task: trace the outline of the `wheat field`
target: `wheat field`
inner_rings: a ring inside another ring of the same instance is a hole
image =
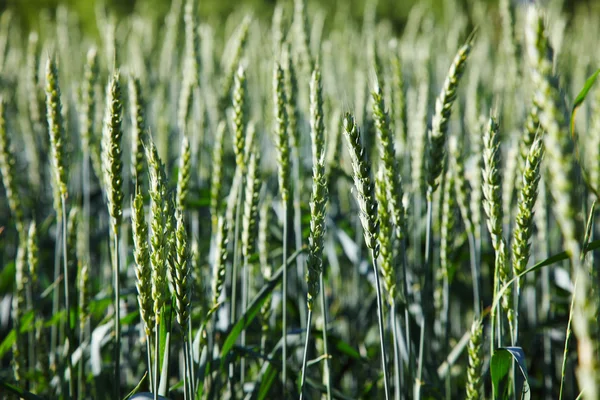
[[[600,268],[596,204],[600,191],[600,85],[594,85],[599,69],[600,7],[590,3],[565,13],[563,0],[540,2],[446,0],[440,13],[418,1],[400,28],[378,13],[376,0],[366,1],[362,20],[352,19],[349,7],[338,7],[332,14],[305,0],[278,1],[268,19],[242,6],[223,19],[201,17],[198,0],[171,0],[167,15],[133,13],[123,18],[100,6],[95,10],[97,37],[82,25],[77,13],[64,6],[41,14],[40,23],[26,30],[10,7],[0,15],[0,343],[0,397],[32,399],[577,399],[600,399]]]

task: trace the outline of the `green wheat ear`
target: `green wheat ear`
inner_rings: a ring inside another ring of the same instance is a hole
[[[432,127],[429,133],[428,139],[426,165],[426,176],[428,187],[428,197],[436,189],[438,184],[437,180],[442,171],[444,162],[447,131],[452,107],[457,95],[458,85],[466,67],[467,60],[471,50],[473,38],[471,36],[467,41],[458,51],[450,68],[441,92],[436,100],[435,107],[435,113],[432,119]]]
[[[62,111],[61,92],[58,77],[58,72],[55,60],[53,58],[49,58],[46,65],[46,101],[48,129],[50,137],[51,151],[52,169],[54,176],[54,180],[61,197],[67,197],[67,185],[66,158],[64,138],[65,138]]]
[[[371,173],[371,167],[361,142],[360,132],[352,115],[347,113],[344,119],[344,132],[346,139],[348,148],[352,162],[354,183],[356,188],[356,198],[358,202],[360,211],[360,219],[363,227],[366,246],[374,252],[374,257],[377,257],[379,250],[378,238],[379,228],[379,223],[377,213],[378,207],[375,195],[375,186],[372,180]]]
[[[122,119],[122,103],[120,79],[118,71],[112,77],[107,87],[105,116],[102,143],[102,160],[104,176],[104,182],[108,199],[109,211],[111,218],[113,231],[117,236],[122,217],[123,187],[122,168],[122,146],[121,142],[123,133],[121,125]]]

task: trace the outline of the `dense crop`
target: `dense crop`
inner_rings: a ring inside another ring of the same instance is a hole
[[[200,19],[197,0],[173,0],[164,21],[133,14],[121,20],[97,10],[98,39],[83,36],[77,15],[59,6],[55,17],[26,36],[9,10],[0,16],[0,170],[4,190],[0,199],[0,396],[19,395],[27,399],[68,398],[118,399],[140,391],[175,399],[379,398],[416,399],[600,398],[600,306],[595,203],[600,187],[600,89],[593,87],[600,58],[597,53],[598,9],[566,17],[558,0],[545,7],[502,0],[498,3],[449,1],[441,18],[415,5],[400,36],[396,36],[388,21],[376,19],[375,2],[367,1],[362,25],[355,24],[343,8],[328,16],[298,0],[277,4],[270,23],[240,11],[219,22]]]

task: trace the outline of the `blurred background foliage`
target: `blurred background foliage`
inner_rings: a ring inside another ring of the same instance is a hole
[[[0,12],[9,9],[13,10],[21,21],[26,30],[39,30],[40,24],[49,19],[53,21],[56,8],[62,4],[67,5],[69,9],[77,14],[83,31],[89,35],[97,35],[96,18],[98,10],[105,10],[119,18],[135,13],[161,20],[167,13],[172,0],[0,0]],[[250,11],[258,18],[271,18],[276,0],[204,0],[199,2],[199,12],[204,18],[219,20],[236,11]],[[376,14],[390,21],[397,32],[401,32],[409,12],[415,3],[424,3],[437,14],[444,14],[449,2],[445,0],[378,0]],[[361,20],[365,11],[366,0],[308,0],[309,6],[323,11],[329,16],[333,15],[335,10],[341,8],[347,8],[347,14],[357,21]],[[600,0],[573,0],[564,2],[565,12],[572,15],[576,9],[600,6]],[[482,2],[491,3],[491,0],[461,0],[464,9],[468,10],[473,2]],[[535,0],[513,0],[517,2],[526,2]],[[542,4],[548,0],[541,0]]]

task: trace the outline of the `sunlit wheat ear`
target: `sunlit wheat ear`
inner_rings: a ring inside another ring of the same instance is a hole
[[[146,126],[144,110],[145,110],[145,100],[142,93],[141,83],[138,77],[129,78],[128,90],[130,107],[131,131],[131,175],[137,187],[139,188],[143,187],[144,155],[144,143],[146,139]]]
[[[166,179],[164,167],[159,157],[157,149],[153,142],[150,142],[146,150],[146,158],[148,163],[149,177],[149,190],[151,201],[151,234],[150,238],[151,248],[150,258],[152,270],[152,296],[154,308],[153,310],[157,324],[161,323],[161,311],[169,295],[167,279],[167,266],[169,255],[169,244],[168,240],[170,233],[166,230],[168,216],[166,203],[169,202],[166,185]]]
[[[397,44],[397,40],[395,45],[391,46],[392,53],[392,80],[393,90],[392,103],[394,134],[395,138],[405,145],[407,138],[406,115],[406,101],[404,89],[404,82],[401,59],[398,53]]]
[[[242,222],[242,234],[241,238],[242,246],[242,255],[246,260],[253,254],[255,249],[258,207],[259,193],[260,187],[262,182],[259,175],[260,163],[260,156],[259,152],[256,148],[251,154],[248,163],[248,168],[246,176],[246,185],[245,189]]]
[[[2,175],[2,180],[5,190],[10,210],[14,219],[17,230],[19,234],[23,233],[24,225],[24,220],[22,204],[18,191],[16,180],[17,176],[14,156],[12,152],[10,136],[7,131],[6,122],[6,114],[4,98],[0,95],[0,171]]]
[[[226,265],[227,259],[227,248],[228,238],[226,221],[221,215],[218,219],[217,228],[215,239],[215,246],[214,259],[212,265],[211,292],[212,296],[212,305],[213,307],[217,305],[220,297],[225,280]]]
[[[229,102],[235,74],[240,62],[244,50],[246,46],[251,19],[249,16],[246,16],[241,23],[235,34],[236,36],[229,42],[230,46],[226,50],[228,56],[228,64],[224,65],[225,73],[222,79],[220,96],[219,101],[219,108],[222,113],[227,107]]]
[[[95,126],[94,122],[96,109],[95,108],[96,104],[95,99],[95,88],[99,72],[97,51],[94,46],[88,50],[86,61],[84,68],[84,78],[82,84],[81,93],[80,116],[80,128],[82,144],[82,148],[84,152],[93,151],[94,143],[94,134]]]
[[[451,109],[457,94],[458,85],[466,67],[467,60],[471,50],[472,44],[472,38],[470,38],[458,51],[451,66],[443,86],[442,90],[435,103],[435,111],[432,121],[432,127],[429,132],[427,146],[427,155],[425,163],[428,189],[428,193],[433,193],[437,187],[437,180],[442,171],[445,155],[446,138]]]
[[[512,272],[506,261],[506,245],[503,236],[503,228],[502,199],[500,167],[501,163],[500,155],[499,126],[494,118],[490,117],[483,139],[483,158],[484,162],[483,177],[483,192],[484,198],[483,205],[487,218],[487,225],[491,238],[496,257],[495,262],[495,275],[498,279],[498,284],[495,284],[496,289],[510,280]],[[512,291],[510,287],[504,293],[502,297],[502,307],[508,314],[510,322],[512,310],[511,304],[512,296]]]
[[[309,24],[306,9],[306,0],[294,0],[294,25],[295,29],[297,46],[302,57],[302,61],[307,71],[311,71],[314,64],[314,60],[311,53],[309,33]]]
[[[243,172],[245,168],[244,156],[246,129],[248,122],[247,86],[246,79],[246,74],[244,68],[240,65],[235,75],[233,92],[232,96],[233,100],[233,114],[232,118],[233,122],[234,144],[234,151],[236,159],[236,164]]]
[[[378,208],[380,227],[378,239],[379,239],[381,260],[381,270],[384,281],[387,294],[387,300],[389,305],[393,304],[396,294],[396,281],[393,258],[394,258],[393,252],[394,232],[392,224],[392,219],[389,210],[390,206],[388,201],[387,190],[387,182],[385,176],[384,168],[380,166],[376,179],[375,187],[376,189],[376,198],[379,206]]]
[[[385,110],[385,104],[382,91],[380,87],[376,87],[372,94],[373,102],[373,115],[378,134],[379,144],[378,142],[379,153],[383,168],[386,193],[395,229],[395,235],[399,241],[402,239],[407,229],[405,221],[405,211],[402,203],[403,191],[402,180],[396,158],[396,153],[394,143],[394,138],[390,126],[390,122],[388,114]]]
[[[61,92],[58,79],[58,73],[56,63],[53,58],[49,58],[46,65],[46,101],[48,128],[50,137],[52,172],[54,175],[54,181],[62,198],[67,196],[67,184],[66,159],[64,137],[64,128],[62,111]]]
[[[526,269],[530,254],[530,245],[529,241],[533,232],[533,223],[534,207],[536,202],[540,177],[540,166],[543,154],[543,145],[540,137],[533,142],[527,157],[521,180],[520,191],[518,196],[517,211],[513,236],[512,248],[513,256],[513,272],[515,276],[520,274]]]
[[[221,121],[218,126],[216,131],[212,155],[212,163],[210,197],[210,211],[212,223],[212,231],[216,231],[221,199],[223,169],[222,171],[223,157],[223,141],[227,127],[225,122]]]
[[[498,251],[502,237],[502,206],[501,177],[499,169],[501,164],[500,155],[498,125],[494,118],[490,118],[483,139],[484,143],[483,150],[484,169],[483,170],[483,185],[484,201],[483,206],[487,216],[487,226],[491,236],[494,249]]]
[[[293,149],[297,149],[300,144],[299,141],[299,123],[301,118],[300,111],[298,104],[298,85],[296,69],[294,63],[291,47],[288,43],[284,47],[283,57],[285,64],[285,88],[287,104],[288,125],[288,129],[290,137],[290,147]]]
[[[289,197],[290,181],[290,147],[288,131],[288,121],[286,107],[287,101],[284,86],[284,72],[280,65],[276,64],[274,69],[273,82],[273,90],[275,123],[274,132],[277,151],[279,189],[283,201],[286,205]]]
[[[483,325],[481,319],[476,319],[471,326],[471,333],[467,350],[468,354],[467,382],[466,389],[466,398],[470,400],[478,400],[482,398],[482,392],[481,394],[482,385],[481,376],[482,378],[483,356],[482,352],[483,336]]]
[[[136,286],[138,294],[138,302],[141,318],[144,324],[146,335],[150,337],[154,330],[154,323],[152,289],[152,269],[150,263],[150,253],[148,243],[148,227],[145,214],[143,195],[138,192],[135,196],[132,205],[132,225],[134,248],[133,252],[135,261]]]
[[[378,254],[379,250],[379,245],[377,241],[379,229],[379,225],[377,213],[378,207],[375,195],[375,186],[371,177],[371,167],[361,143],[360,132],[352,115],[347,113],[344,119],[344,132],[353,167],[353,178],[356,190],[355,194],[359,207],[359,212],[361,223],[363,227],[365,240],[367,247],[373,251],[375,258]]]
[[[187,327],[189,317],[191,302],[191,256],[188,243],[186,229],[184,223],[182,210],[176,210],[176,260],[171,270],[171,275],[175,292],[175,309],[178,323],[183,327]]]
[[[187,207],[186,202],[189,191],[189,186],[191,174],[191,153],[190,144],[187,136],[184,136],[181,145],[179,160],[179,164],[177,184],[176,195],[176,208],[182,211],[185,211]]]
[[[320,276],[323,271],[323,263],[322,256],[324,244],[326,209],[328,198],[327,180],[325,172],[325,137],[323,115],[323,102],[321,76],[318,64],[312,74],[310,85],[310,117],[313,168],[313,180],[310,206],[311,214],[310,225],[309,248],[307,262],[307,272],[306,277],[308,289],[307,298],[308,309],[312,310],[313,304],[319,293]]]
[[[109,213],[111,217],[111,222],[113,233],[117,236],[122,218],[123,189],[122,166],[122,146],[121,142],[123,133],[121,124],[122,122],[122,98],[119,73],[115,73],[112,77],[107,87],[105,116],[102,141],[102,159],[105,189],[107,194]]]

